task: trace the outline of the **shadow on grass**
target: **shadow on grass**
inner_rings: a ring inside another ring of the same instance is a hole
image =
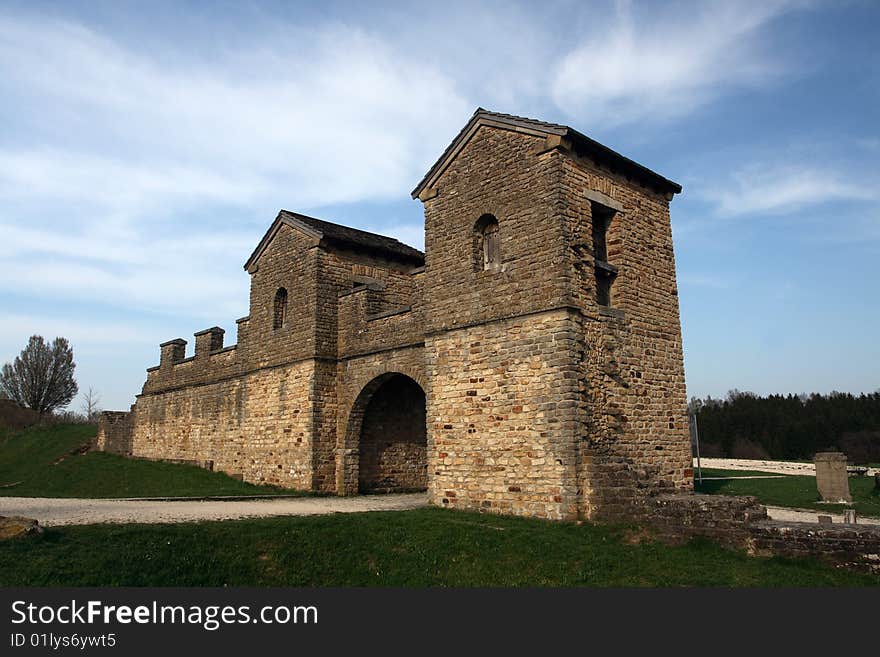
[[[815,561],[755,558],[700,540],[672,548],[640,534],[634,541],[633,528],[585,523],[581,525],[435,509],[162,525],[99,525],[50,529],[42,536],[0,543],[0,585],[157,586],[535,586],[667,587],[676,586],[855,586],[880,584],[880,578],[839,570]]]

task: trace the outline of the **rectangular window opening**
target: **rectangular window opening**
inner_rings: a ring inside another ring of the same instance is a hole
[[[607,234],[616,210],[614,210],[595,202],[591,202],[593,249],[595,275],[596,301],[598,305],[610,307],[612,302],[612,287],[617,274],[617,269],[608,262]]]

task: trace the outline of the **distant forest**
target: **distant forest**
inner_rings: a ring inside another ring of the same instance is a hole
[[[856,396],[846,393],[757,396],[753,393],[731,390],[725,400],[692,398],[689,405],[690,414],[696,417],[699,430],[701,456],[768,459],[810,459],[818,451],[836,449],[847,454],[850,464],[880,463],[880,391]]]

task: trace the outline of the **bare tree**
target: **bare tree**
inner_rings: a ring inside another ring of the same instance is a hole
[[[83,399],[82,410],[87,422],[96,423],[101,412],[100,405],[100,397],[90,386]]]
[[[0,389],[10,398],[20,405],[36,411],[42,415],[67,406],[78,392],[78,387],[73,375],[75,367],[72,350],[66,338],[58,337],[50,344],[46,343],[42,336],[33,335],[25,348],[13,363],[4,364],[0,373]]]

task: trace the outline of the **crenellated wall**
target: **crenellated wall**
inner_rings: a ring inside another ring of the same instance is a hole
[[[186,358],[187,341],[179,338],[160,344],[160,365],[147,369],[147,380],[130,414],[105,414],[101,436],[108,436],[99,448],[144,458],[205,463],[250,482],[329,492],[336,491],[338,438],[336,398],[340,380],[345,391],[346,367],[341,374],[337,364],[378,352],[386,355],[399,348],[408,353],[423,343],[421,309],[417,294],[421,268],[367,250],[326,248],[315,237],[282,224],[251,268],[251,303],[249,316],[237,320],[238,343],[224,347],[224,329],[215,326],[195,333],[195,354]],[[275,326],[275,294],[282,286],[287,292],[287,306],[282,326]]]
[[[310,359],[293,364],[266,368],[212,383],[207,382],[139,396],[133,412],[132,455],[145,458],[196,461],[213,461],[214,469],[241,476],[246,481],[303,489],[312,488],[312,435],[313,411],[310,398],[316,364]]]

